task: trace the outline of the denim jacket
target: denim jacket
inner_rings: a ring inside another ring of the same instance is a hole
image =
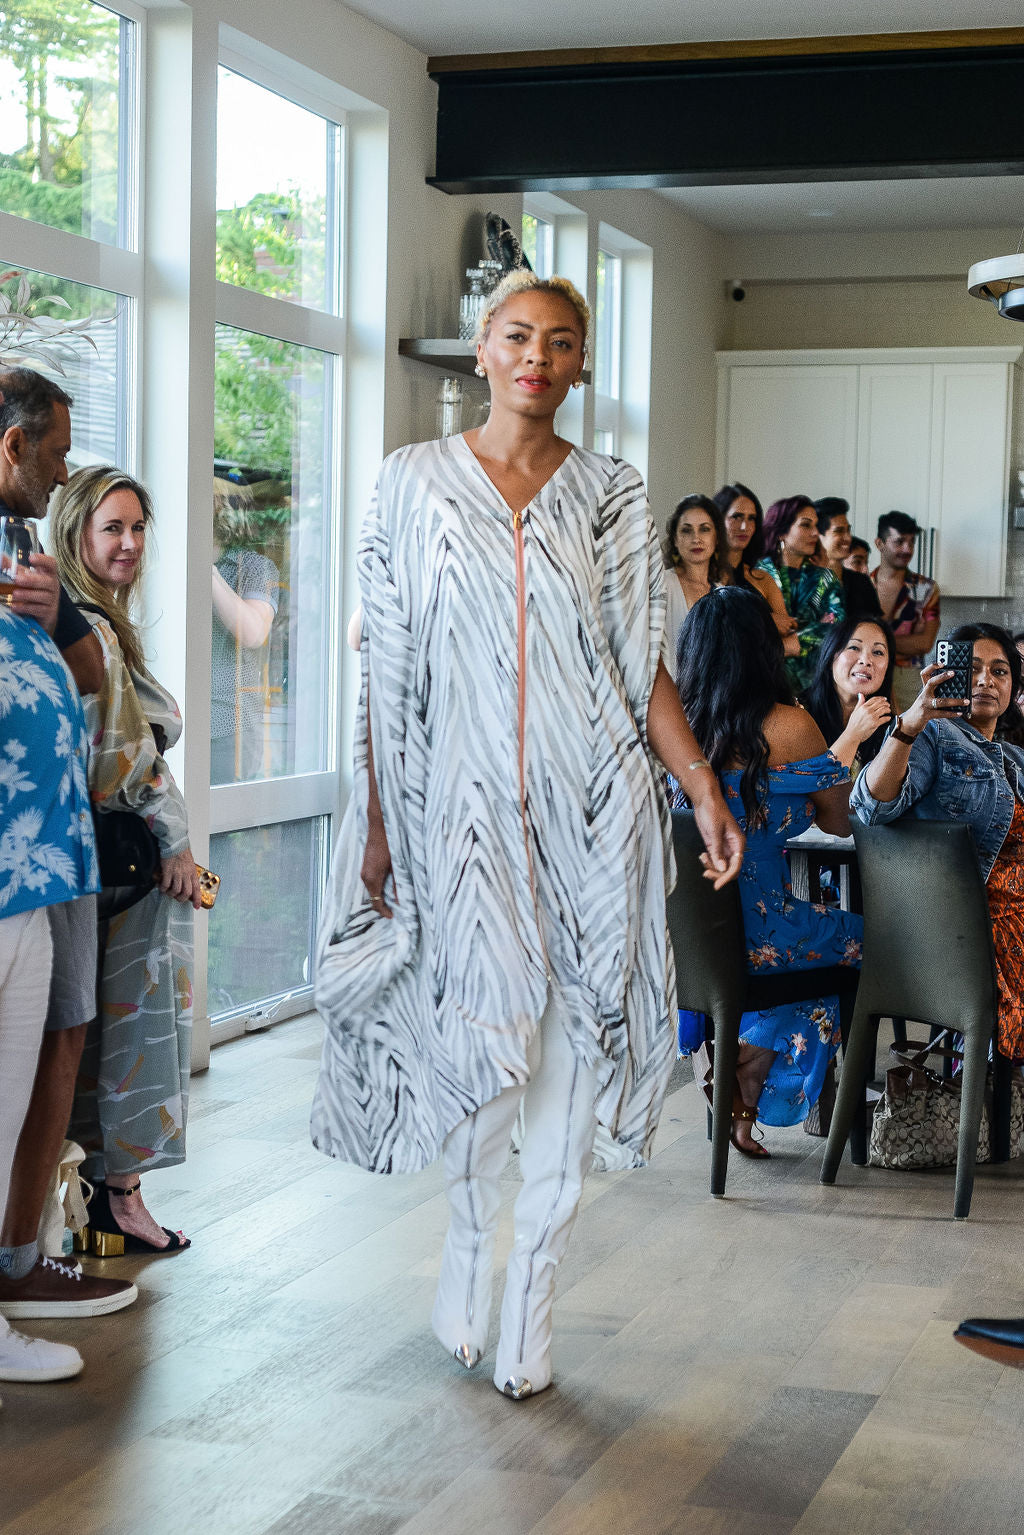
[[[997,741],[991,743],[967,722],[941,720],[929,722],[911,747],[907,772],[897,798],[889,802],[878,802],[867,788],[865,771],[858,776],[851,795],[851,812],[867,824],[891,822],[909,814],[917,819],[965,821],[972,829],[984,878],[986,882],[1012,822],[1015,795],[1024,798],[1024,748]]]

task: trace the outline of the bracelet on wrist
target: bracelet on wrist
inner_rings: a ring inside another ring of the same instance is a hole
[[[894,718],[891,734],[894,738],[904,744],[911,745],[916,739],[916,735],[909,734],[903,730],[903,717],[901,713]]]
[[[714,770],[709,762],[705,758],[701,757],[694,760],[687,764],[687,770],[690,771],[702,768],[708,769],[710,771],[714,772]]]

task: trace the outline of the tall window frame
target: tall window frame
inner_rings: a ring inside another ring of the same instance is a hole
[[[112,416],[114,455],[119,465],[137,473],[141,448],[138,401],[142,315],[146,283],[145,259],[142,250],[142,228],[144,212],[143,137],[147,18],[145,9],[129,0],[107,0],[96,8],[121,19],[118,79],[118,206],[116,241],[106,241],[0,210],[0,264],[4,270],[14,269],[66,282],[112,296],[116,308],[114,357],[115,399]],[[75,418],[72,410],[72,452],[70,463],[75,466]]]
[[[336,174],[327,220],[327,257],[337,276],[328,283],[330,309],[292,298],[275,296],[217,280],[215,284],[215,325],[320,355],[324,370],[324,533],[323,562],[326,659],[321,683],[325,752],[317,768],[244,782],[210,786],[210,838],[273,828],[300,830],[298,823],[309,824],[313,838],[308,941],[310,957],[330,863],[332,822],[338,807],[339,725],[341,513],[344,502],[344,392],[349,346],[346,288],[345,232],[349,225],[350,145],[345,111],[334,102],[237,49],[221,45],[218,65],[326,121],[337,137]],[[208,979],[212,1044],[274,1019],[283,1019],[308,1009],[312,998],[311,975],[270,995],[218,1006],[218,978],[212,963]]]
[[[607,269],[615,273],[609,301],[602,316],[598,283],[598,264],[595,258],[593,301],[595,316],[595,345],[592,431],[594,446],[630,461],[646,479],[648,469],[653,310],[653,251],[647,244],[601,221],[596,228],[596,250],[603,254]],[[602,340],[606,350],[605,367],[601,357]],[[597,334],[604,319],[604,336]]]
[[[593,324],[594,338],[593,374],[594,382],[594,445],[597,451],[619,454],[622,431],[622,380],[621,357],[623,346],[623,264],[620,254],[599,244],[596,256],[595,281],[596,299]]]
[[[551,232],[544,239],[545,269],[538,276],[559,275],[569,278],[583,294],[587,294],[590,286],[591,246],[588,217],[582,210],[559,196],[549,193],[532,193],[525,196],[523,202],[523,232],[528,233],[527,219]],[[587,443],[586,420],[589,412],[588,389],[572,391],[557,414],[556,428],[563,437],[581,446]]]

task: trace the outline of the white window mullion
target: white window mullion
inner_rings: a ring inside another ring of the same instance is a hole
[[[4,261],[16,266],[57,276],[91,287],[124,294],[139,299],[142,293],[143,262],[140,255],[78,235],[0,212],[0,252]]]
[[[336,798],[336,774],[332,771],[245,783],[216,786],[211,789],[210,834],[234,831],[251,826],[297,820],[334,813]]]
[[[343,355],[345,349],[346,325],[343,319],[303,306],[224,283],[216,283],[216,302],[218,323],[302,346]]]

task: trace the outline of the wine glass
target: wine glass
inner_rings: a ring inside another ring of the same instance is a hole
[[[28,519],[8,514],[0,516],[0,601],[7,605],[11,603],[15,587],[16,572],[19,567],[28,569],[31,554],[40,552],[40,545],[34,519]]]

